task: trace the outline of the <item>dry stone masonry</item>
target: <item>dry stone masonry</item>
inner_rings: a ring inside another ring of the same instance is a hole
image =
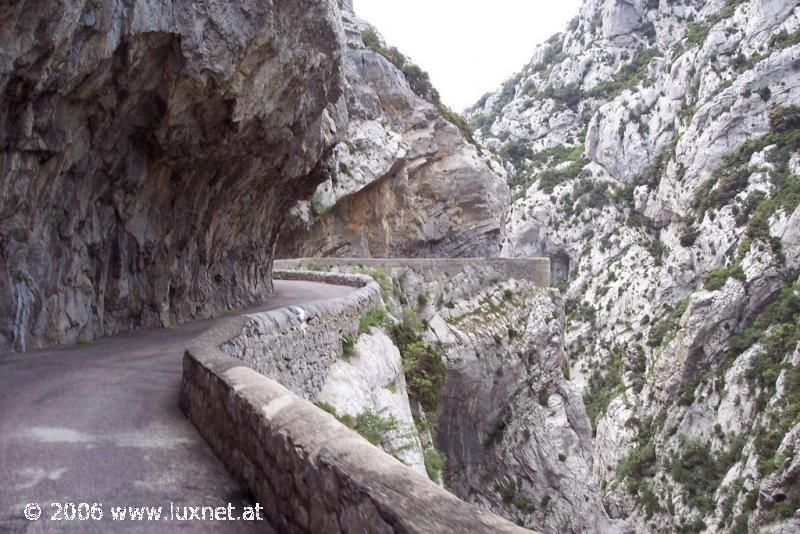
[[[343,336],[357,334],[359,318],[381,302],[380,288],[374,281],[365,276],[312,273],[298,271],[276,271],[273,276],[278,279],[322,281],[332,284],[362,287],[343,299],[334,299],[250,315],[240,334],[220,346],[223,352],[243,361],[258,372],[280,383],[297,395],[311,401],[315,400],[323,385],[329,366],[341,357]]]

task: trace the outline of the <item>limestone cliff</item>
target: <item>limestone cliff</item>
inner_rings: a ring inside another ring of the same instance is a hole
[[[441,104],[425,73],[394,48],[389,48],[371,26],[345,10],[343,16],[348,46],[345,62],[347,108],[351,119],[344,138],[336,147],[337,164],[331,177],[318,188],[310,201],[302,202],[294,210],[293,224],[286,228],[278,247],[281,257],[337,256],[346,257],[444,257],[497,255],[502,241],[502,218],[508,202],[508,187],[481,157],[480,149],[467,141],[471,134],[464,121]]]
[[[508,255],[548,255],[567,299],[566,346],[573,384],[580,388],[595,429],[593,472],[609,514],[642,531],[743,532],[747,530],[794,531],[800,528],[798,474],[800,305],[798,271],[800,267],[800,7],[795,0],[713,0],[709,1],[587,0],[567,29],[539,47],[529,65],[468,111],[481,143],[504,161],[513,195],[503,250]]]
[[[271,254],[283,216],[297,199],[308,196],[327,175],[327,159],[347,121],[343,97],[343,30],[337,6],[330,0],[288,0],[79,2],[18,0],[0,5],[0,310],[0,349],[24,350],[50,344],[80,340],[132,328],[162,326],[257,302],[271,291]]]

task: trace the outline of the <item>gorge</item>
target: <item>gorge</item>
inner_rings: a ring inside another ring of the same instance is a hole
[[[263,400],[249,384],[265,375],[295,394],[273,393],[291,430],[294,409],[345,439],[344,425],[409,467],[404,471],[376,456],[375,462],[440,499],[444,526],[447,512],[502,530],[518,526],[545,532],[800,532],[800,7],[796,0],[585,0],[570,24],[538,47],[527,65],[460,115],[447,107],[424,71],[390,43],[345,0],[62,2],[41,0],[0,5],[0,353],[76,343],[131,330],[162,328],[248,309],[271,295],[273,275],[335,281],[359,279],[373,289],[368,301],[327,315],[305,302],[269,315],[245,313],[235,328],[187,355],[181,405],[229,468],[249,453],[249,435],[275,445],[264,421],[246,402]],[[291,481],[281,525],[288,531],[313,531],[310,510],[343,528],[426,529],[379,499],[339,507],[326,484],[322,509],[303,482]],[[242,461],[249,486],[268,484]],[[225,436],[244,437],[226,460]],[[354,478],[365,485],[347,494],[371,495],[370,478]],[[468,508],[429,487],[436,484],[472,506]],[[313,455],[292,462],[328,469]],[[341,483],[360,465],[343,462]]]

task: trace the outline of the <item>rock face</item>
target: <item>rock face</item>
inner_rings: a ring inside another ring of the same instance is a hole
[[[587,0],[567,29],[538,48],[530,64],[468,112],[482,145],[503,159],[514,199],[506,220],[505,255],[548,255],[566,296],[566,348],[573,385],[580,389],[595,430],[592,470],[607,511],[637,530],[735,532],[759,528],[778,532],[796,530],[800,497],[797,492],[796,434],[799,421],[797,347],[800,340],[797,225],[800,209],[800,6],[793,0],[721,0],[702,2]]]
[[[387,307],[398,323],[389,328],[400,347],[415,420],[423,430],[429,422],[435,443],[445,456],[444,484],[459,497],[493,511],[521,525],[546,532],[619,531],[624,525],[608,516],[602,505],[600,487],[593,481],[592,428],[576,387],[563,376],[567,365],[563,342],[564,317],[562,300],[555,290],[543,288],[531,281],[510,279],[485,261],[462,265],[456,272],[419,263],[386,262],[384,268],[360,266],[354,259],[349,266],[340,261],[336,269],[366,273],[379,280]],[[391,407],[397,400],[379,386],[395,379],[383,349],[373,349],[365,362],[360,358],[334,366],[320,398],[335,406],[338,413],[356,414],[365,407],[394,414],[400,420],[404,410]],[[414,369],[424,346],[442,358],[442,382],[437,381],[436,367],[428,361],[422,377],[425,383],[434,385],[436,402],[423,409],[419,401],[420,386]],[[418,323],[418,340],[405,344],[409,331],[408,323]],[[434,449],[424,450],[428,473],[436,477],[429,458]],[[366,337],[372,343],[374,334],[360,336],[358,346]],[[321,262],[308,265],[323,269]]]
[[[385,430],[378,445],[420,474],[428,476],[424,462],[422,446],[413,418],[405,381],[400,353],[389,337],[378,329],[372,329],[370,333],[359,335],[354,347],[354,355],[349,361],[341,360],[333,364],[328,371],[323,388],[316,400],[331,406],[339,416],[348,416],[352,418],[370,418],[374,421],[384,421]]]
[[[563,347],[563,307],[559,296],[531,287],[528,283],[510,281],[479,291],[471,298],[444,309],[429,322],[436,327],[430,337],[444,346],[449,366],[438,417],[438,438],[449,461],[445,481],[456,494],[485,506],[519,524],[547,532],[579,532],[597,529],[613,532],[617,528],[604,511],[598,487],[591,483],[592,459],[591,427],[577,389],[564,378],[566,359]]]
[[[351,119],[344,139],[336,148],[337,163],[331,177],[318,188],[310,202],[303,202],[294,209],[293,224],[286,228],[277,248],[280,257],[336,256],[347,257],[444,257],[497,255],[502,240],[503,216],[508,203],[508,187],[482,158],[478,148],[466,141],[462,132],[442,115],[450,113],[440,105],[423,72],[411,64],[395,49],[388,49],[374,29],[351,13],[345,12],[344,17],[348,46],[345,61],[347,107]]]
[[[271,253],[285,212],[326,178],[326,160],[347,122],[343,102],[342,27],[337,7],[327,0],[156,2],[139,0],[122,4],[99,2],[5,2],[0,9],[0,139],[0,349],[22,350],[140,327],[162,326],[253,303],[270,292]]]

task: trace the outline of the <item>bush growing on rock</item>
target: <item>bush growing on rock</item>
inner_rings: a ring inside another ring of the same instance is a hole
[[[391,320],[386,310],[382,305],[371,310],[360,318],[359,323],[359,332],[363,334],[368,333],[371,327],[383,327],[391,325]]]
[[[446,367],[439,347],[428,343],[422,338],[422,333],[425,327],[424,323],[412,308],[404,308],[401,322],[391,328],[391,336],[400,351],[410,397],[420,403],[427,413],[434,413],[438,404],[440,391],[446,377]]]
[[[705,275],[704,280],[704,288],[710,291],[714,291],[722,288],[730,277],[734,278],[741,281],[745,281],[745,274],[740,264],[737,263],[732,266],[718,269]]]

